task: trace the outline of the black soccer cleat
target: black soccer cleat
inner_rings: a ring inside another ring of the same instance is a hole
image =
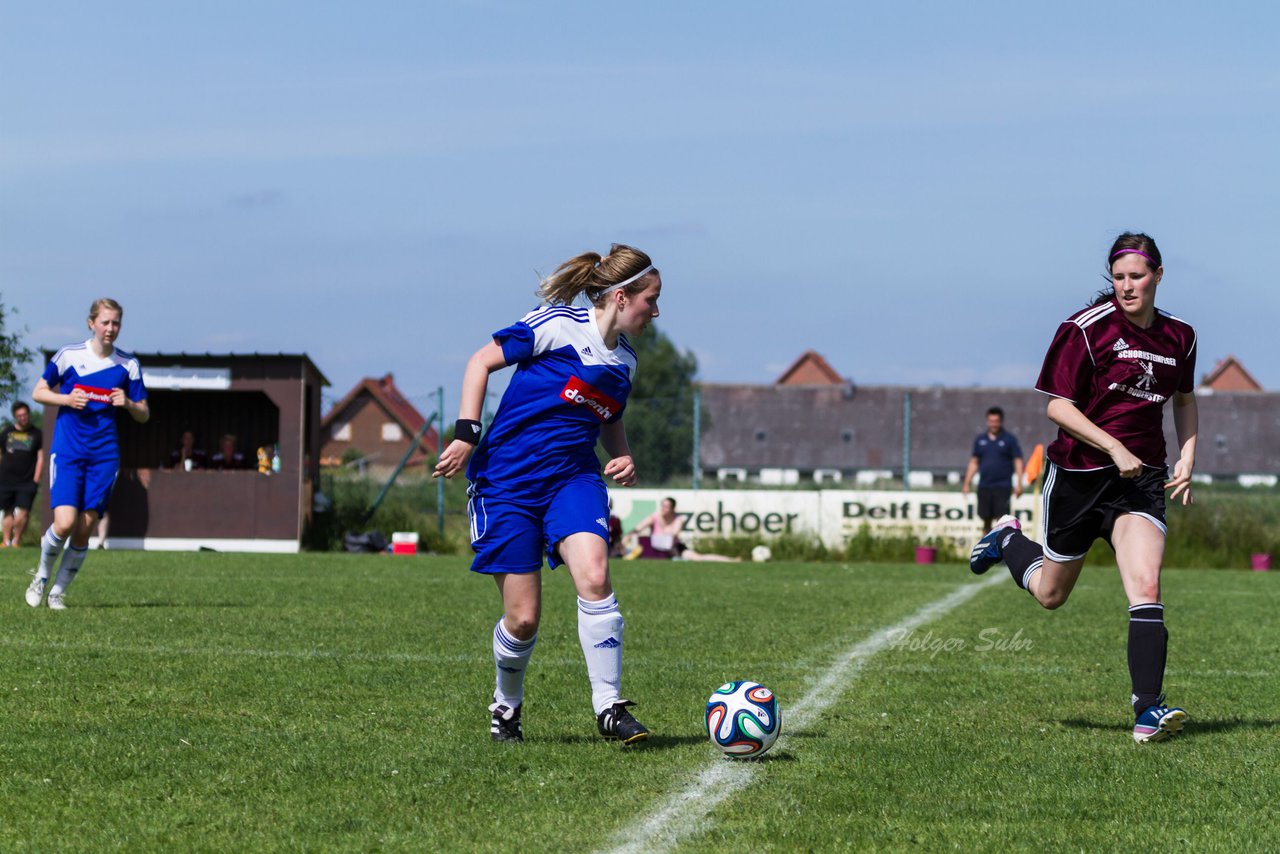
[[[513,708],[495,702],[488,707],[492,714],[491,723],[491,739],[496,742],[522,742],[523,738],[521,716],[522,704]]]
[[[643,741],[649,737],[649,731],[633,717],[626,707],[636,705],[633,701],[620,699],[598,715],[597,722],[599,732],[605,739],[617,739],[626,745]]]

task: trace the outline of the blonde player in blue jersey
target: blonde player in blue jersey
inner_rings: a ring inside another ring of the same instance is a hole
[[[634,486],[637,478],[622,419],[636,369],[636,355],[627,338],[640,335],[658,314],[661,279],[646,253],[616,243],[605,256],[589,252],[562,263],[538,291],[545,304],[492,335],[494,339],[472,355],[465,369],[455,438],[441,455],[434,476],[451,477],[467,468],[474,572],[493,575],[502,598],[503,614],[493,631],[496,686],[491,711],[491,737],[496,741],[522,741],[523,678],[537,637],[541,608],[541,571],[544,557],[552,569],[564,564],[577,589],[579,638],[586,662],[599,734],[629,744],[646,740],[649,731],[632,716],[620,692],[624,622],[609,578],[608,499],[595,449],[598,441],[609,455],[602,474],[622,486]],[[479,418],[489,375],[510,365],[517,366],[492,423],[482,437]],[[572,305],[582,295],[591,307]]]
[[[149,420],[147,395],[137,358],[114,347],[121,328],[123,309],[114,299],[97,299],[90,308],[88,326],[93,335],[85,342],[60,348],[49,362],[33,393],[34,401],[58,408],[50,454],[50,502],[54,519],[42,538],[39,566],[26,594],[26,604],[37,608],[44,598],[45,589],[60,554],[62,559],[46,600],[50,609],[65,609],[63,595],[83,564],[90,536],[106,508],[119,466],[119,447],[115,414],[123,409],[138,423]]]

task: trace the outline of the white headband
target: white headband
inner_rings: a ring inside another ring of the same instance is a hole
[[[651,263],[638,273],[621,282],[610,286],[600,291],[598,296],[602,296],[622,288],[638,280],[655,269]]]

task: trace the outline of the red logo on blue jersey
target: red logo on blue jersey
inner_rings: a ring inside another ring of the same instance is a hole
[[[571,377],[560,394],[563,399],[576,405],[584,405],[591,409],[602,422],[606,421],[621,410],[620,404],[615,400],[577,377]]]
[[[84,391],[89,400],[107,403],[111,403],[111,390],[77,383],[73,386],[73,390],[78,389]]]

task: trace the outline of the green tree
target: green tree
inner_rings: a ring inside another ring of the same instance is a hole
[[[642,483],[648,485],[664,482],[674,476],[691,474],[692,428],[692,402],[697,362],[692,353],[682,352],[654,325],[631,343],[637,354],[639,365],[635,383],[629,397],[624,419],[629,443]]]
[[[8,319],[13,313],[0,301],[0,401],[11,401],[18,397],[22,390],[21,385],[23,380],[22,371],[24,365],[35,357],[35,351],[24,345],[18,332],[7,332]]]

